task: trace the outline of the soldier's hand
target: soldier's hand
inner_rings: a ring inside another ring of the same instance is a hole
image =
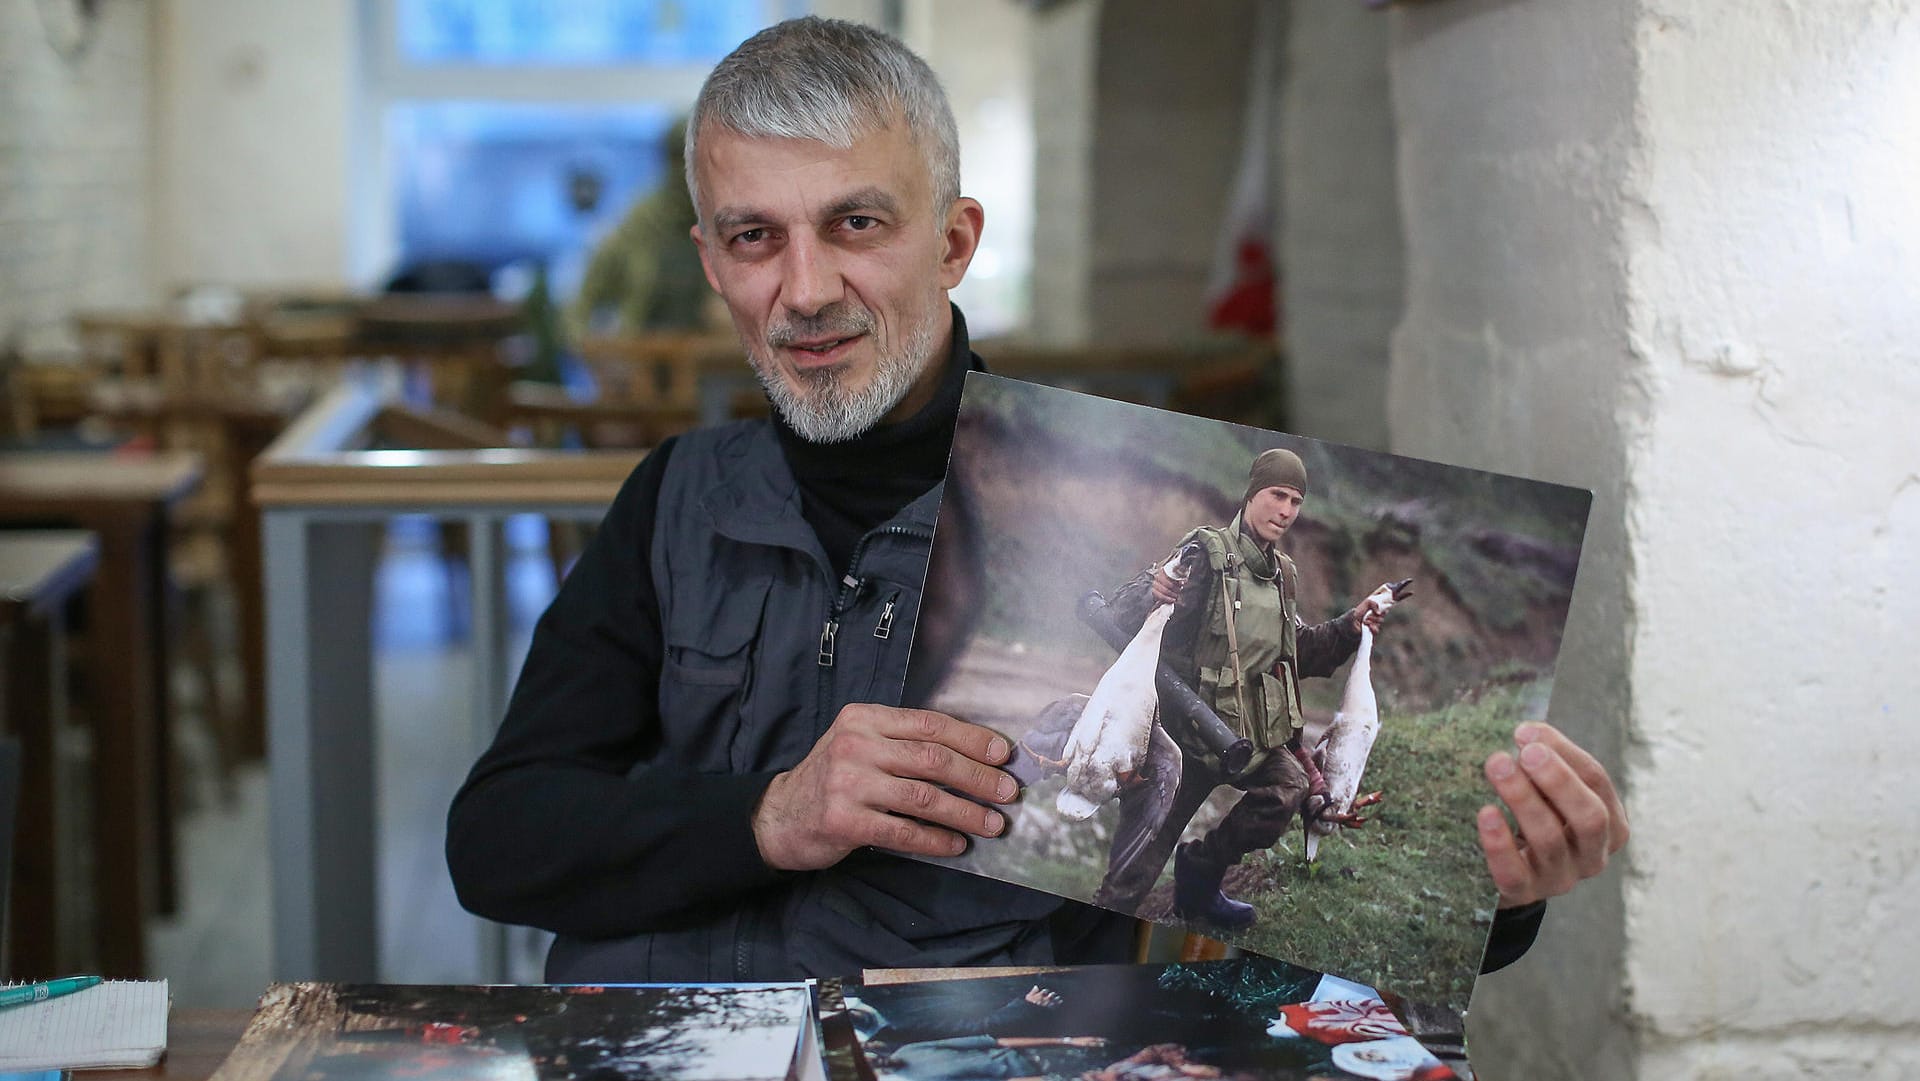
[[[1151,585],[1151,592],[1157,604],[1172,604],[1178,601],[1185,580],[1173,578],[1168,572],[1166,563],[1155,568]]]
[[[1354,629],[1358,631],[1363,626],[1377,634],[1381,626],[1385,615],[1393,606],[1395,602],[1391,583],[1379,587],[1360,602],[1353,610]]]
[[[1579,882],[1603,871],[1608,859],[1627,842],[1629,828],[1624,808],[1603,765],[1548,724],[1530,721],[1516,728],[1517,755],[1500,752],[1488,758],[1484,772],[1518,825],[1517,837],[1497,807],[1486,805],[1478,812],[1478,831],[1488,868],[1499,890],[1500,907],[1514,907],[1565,894]]]
[[[957,856],[967,844],[962,833],[991,838],[1005,830],[1005,817],[981,803],[1009,803],[1018,796],[1015,778],[999,769],[1012,753],[1008,741],[990,730],[935,712],[856,703],[845,708],[800,764],[774,778],[754,812],[752,825],[762,858],[772,867],[787,870],[814,870],[834,865],[855,849],[870,846],[926,856]]]

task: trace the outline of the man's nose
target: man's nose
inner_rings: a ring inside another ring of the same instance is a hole
[[[800,315],[811,316],[844,298],[844,284],[835,254],[830,247],[809,236],[801,236],[789,242],[784,255],[785,262],[781,298],[786,307]]]

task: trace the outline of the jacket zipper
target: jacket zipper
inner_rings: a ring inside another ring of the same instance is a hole
[[[888,525],[869,532],[860,539],[849,561],[849,571],[842,579],[823,626],[817,663],[818,674],[816,716],[822,713],[832,700],[832,670],[835,660],[835,646],[841,617],[857,598],[867,581],[855,576],[863,556],[872,541],[880,536],[901,536],[930,541],[931,532],[898,525]],[[883,610],[881,626],[890,634],[891,609],[898,596],[896,592]],[[886,637],[876,628],[876,637]]]
[[[873,631],[873,637],[884,640],[889,638],[897,602],[901,592],[896,590],[885,599],[879,620]]]
[[[820,668],[832,668],[834,663],[839,617],[858,595],[865,582],[850,573],[844,576],[823,627],[817,661]],[[854,559],[858,559],[858,549]]]
[[[823,626],[817,660],[818,666],[823,669],[833,668],[839,620],[841,616],[857,597],[866,580],[852,573],[859,567],[862,556],[872,541],[879,536],[904,536],[927,540],[931,540],[931,534],[903,526],[892,525],[871,531],[860,539],[849,561],[849,571],[843,578]],[[881,626],[875,630],[875,637],[884,638],[889,637],[893,610],[899,594],[897,590],[889,599],[883,609]]]

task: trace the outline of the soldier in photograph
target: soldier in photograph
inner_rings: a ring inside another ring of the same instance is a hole
[[[1167,559],[1142,572],[1117,592],[1109,605],[1121,627],[1133,632],[1156,605],[1173,604],[1159,656],[1236,737],[1251,742],[1253,755],[1244,766],[1224,762],[1221,748],[1178,710],[1162,708],[1146,770],[1158,776],[1124,791],[1112,855],[1095,903],[1125,911],[1137,910],[1172,853],[1175,860],[1173,912],[1180,917],[1239,930],[1254,922],[1254,906],[1228,897],[1221,887],[1227,871],[1246,855],[1276,844],[1297,813],[1322,813],[1328,787],[1302,738],[1300,679],[1330,676],[1356,653],[1363,625],[1377,631],[1393,597],[1390,587],[1376,591],[1333,619],[1309,626],[1299,616],[1299,572],[1279,544],[1300,513],[1308,492],[1307,471],[1298,454],[1273,448],[1254,458],[1240,510],[1225,527],[1203,526],[1188,532]],[[1244,793],[1224,818],[1197,840],[1175,846],[1196,811],[1220,785],[1231,785]]]

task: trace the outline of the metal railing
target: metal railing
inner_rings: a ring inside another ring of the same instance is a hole
[[[493,737],[520,661],[509,649],[505,591],[503,525],[512,516],[531,513],[562,521],[596,522],[644,451],[574,452],[496,448],[453,451],[374,448],[384,418],[399,413],[399,383],[390,373],[354,372],[298,419],[252,466],[250,492],[262,511],[267,645],[274,978],[365,982],[380,979],[372,617],[375,573],[385,528],[396,515],[422,515],[466,526],[473,659],[468,717],[463,731],[448,733],[447,749],[471,762]],[[508,976],[504,928],[482,924],[478,980],[500,980]]]

